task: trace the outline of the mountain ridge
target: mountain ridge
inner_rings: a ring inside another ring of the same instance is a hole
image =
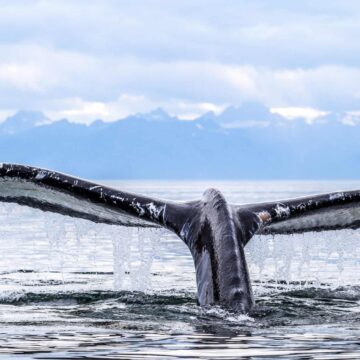
[[[147,113],[135,113],[119,119],[111,121],[105,121],[100,118],[96,119],[88,124],[71,121],[71,119],[64,118],[56,120],[49,119],[43,112],[36,110],[20,110],[5,119],[0,125],[0,131],[3,132],[13,133],[29,129],[36,126],[51,125],[59,121],[66,121],[72,124],[84,125],[89,126],[114,123],[119,121],[132,120],[143,120],[151,122],[158,122],[162,123],[176,121],[195,122],[201,124],[214,124],[224,128],[264,127],[274,125],[290,125],[294,123],[303,121],[310,125],[314,123],[326,124],[330,122],[341,122],[345,125],[356,125],[360,124],[360,112],[331,112],[308,121],[307,117],[300,116],[290,119],[277,113],[273,112],[262,104],[254,102],[248,102],[238,106],[229,106],[217,115],[212,111],[203,114],[191,120],[184,120],[176,116],[172,116],[160,107],[157,108]]]
[[[135,114],[114,122],[95,121],[89,125],[73,123],[66,119],[52,122],[43,114],[32,115],[28,113],[28,119],[24,119],[26,112],[21,112],[21,122],[14,116],[0,124],[0,161],[22,163],[54,169],[79,176],[98,179],[280,179],[360,179],[360,150],[358,146],[360,137],[360,128],[356,122],[344,124],[341,117],[333,115],[310,124],[305,121],[289,120],[279,115],[271,113],[269,109],[255,108],[258,113],[250,118],[252,105],[246,105],[220,114],[208,113],[192,121],[180,120],[161,109],[145,114]],[[20,124],[19,129],[5,130],[15,124]]]

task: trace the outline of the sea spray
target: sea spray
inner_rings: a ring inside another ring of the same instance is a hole
[[[252,279],[257,281],[274,280],[278,282],[290,284],[295,282],[302,285],[310,284],[320,286],[328,285],[335,287],[341,284],[359,284],[360,256],[360,251],[357,245],[360,241],[360,232],[356,230],[339,230],[341,231],[313,232],[303,234],[268,236],[255,236],[245,248]]]
[[[151,272],[152,264],[156,253],[157,245],[161,238],[163,230],[155,229],[149,229],[127,228],[121,227],[118,232],[118,236],[114,237],[113,241],[114,251],[114,289],[121,290],[125,289],[143,291],[150,290],[152,281]]]
[[[11,204],[0,204],[0,248],[2,255],[0,270],[4,272],[26,270],[41,272],[41,280],[45,281],[47,276],[51,279],[55,278],[54,272],[61,273],[60,280],[65,283],[70,279],[74,279],[74,273],[85,272],[99,273],[106,272],[114,272],[113,288],[119,290],[148,290],[154,287],[154,277],[151,273],[162,271],[162,276],[155,285],[156,290],[166,278],[173,275],[175,280],[178,273],[184,270],[183,264],[191,264],[190,253],[176,236],[164,230],[151,230],[96,224],[85,220],[72,218]],[[255,236],[245,248],[251,278],[254,283],[265,283],[269,281],[306,286],[310,285],[335,287],[346,284],[359,284],[360,256],[360,232],[355,230],[329,231],[329,232],[271,236]],[[157,257],[159,251],[164,252],[164,248],[169,256],[161,253],[163,264],[159,264]],[[103,288],[104,284],[100,280],[91,284],[95,288]],[[195,285],[195,276],[192,269],[188,279]],[[176,263],[172,261],[172,257],[177,257]],[[21,278],[25,278],[25,274],[19,273]]]

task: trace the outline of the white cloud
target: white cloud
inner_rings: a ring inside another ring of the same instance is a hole
[[[146,113],[153,110],[157,107],[161,107],[170,114],[176,116],[184,120],[191,120],[201,115],[205,112],[212,111],[215,113],[219,113],[225,109],[226,105],[219,105],[211,103],[197,103],[172,101],[168,102],[163,102],[153,101],[143,96],[139,96],[128,94],[122,94],[119,98],[114,101],[104,102],[92,102],[84,100],[80,98],[71,98],[55,101],[53,109],[45,112],[48,117],[54,120],[66,118],[74,122],[89,124],[94,120],[100,118],[105,121],[112,121],[121,119],[133,114],[140,113]]]
[[[42,91],[41,83],[41,79],[43,75],[41,69],[35,65],[27,64],[22,64],[6,63],[0,65],[0,81],[3,87],[7,86],[16,88],[22,91],[33,91],[37,92]]]
[[[250,100],[260,101],[270,107],[288,107],[317,108],[325,111],[334,108],[352,109],[359,102],[360,82],[360,68],[326,65],[314,68],[280,69],[265,67],[228,65],[214,62],[188,61],[166,62],[151,62],[133,58],[119,58],[103,57],[55,50],[50,48],[35,46],[19,48],[1,46],[0,51],[0,94],[0,108],[37,109],[48,111],[63,111],[63,115],[89,121],[95,117],[116,118],[136,112],[146,111],[160,106],[174,114],[184,118],[191,118],[207,111],[220,111],[226,105],[237,105]],[[18,56],[21,51],[27,61],[21,61]]]
[[[305,107],[285,107],[283,108],[272,108],[271,111],[273,113],[279,114],[284,117],[290,120],[293,120],[301,118],[301,119],[305,119],[308,124],[309,122],[309,124],[314,122],[319,118],[328,114],[330,113],[328,112],[317,109]]]
[[[355,126],[359,124],[360,122],[360,111],[349,111],[351,112],[347,112],[343,118],[342,117],[341,122],[345,125],[351,126]]]
[[[8,118],[10,116],[14,115],[16,112],[16,110],[10,109],[2,109],[4,110],[0,110],[0,122],[2,122]]]
[[[360,36],[360,3],[355,1],[333,4],[326,1],[294,3],[282,1],[271,2],[263,0],[243,1],[228,0],[225,5],[220,0],[176,1],[155,0],[150,4],[144,0],[124,1],[75,1],[14,0],[0,2],[0,109],[38,109],[87,122],[94,117],[103,117],[109,120],[135,112],[143,112],[159,106],[184,118],[191,118],[209,110],[219,112],[226,105],[238,105],[247,100],[257,100],[271,107],[296,107],[328,110],[360,108],[360,67],[356,61],[360,55],[360,45],[352,40]]]

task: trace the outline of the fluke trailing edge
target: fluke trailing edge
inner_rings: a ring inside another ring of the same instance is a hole
[[[217,304],[242,312],[249,312],[254,305],[254,301],[244,251],[244,247],[254,234],[286,234],[313,231],[323,231],[349,228],[355,229],[360,227],[360,191],[338,192],[289,200],[255,204],[237,205],[230,205],[218,190],[207,189],[200,200],[182,203],[167,201],[124,192],[56,172],[33,167],[9,164],[0,164],[0,201],[15,203],[65,215],[86,219],[94,222],[126,226],[149,227],[165,227],[179,236],[189,248],[194,260],[199,301],[200,305]]]

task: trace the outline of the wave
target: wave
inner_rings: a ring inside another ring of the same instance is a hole
[[[44,303],[65,301],[67,302],[71,301],[78,304],[87,304],[107,300],[112,300],[126,304],[130,304],[179,305],[190,303],[196,303],[196,299],[195,294],[180,294],[176,293],[172,294],[150,294],[134,291],[96,291],[72,292],[36,292],[5,292],[0,295],[0,304],[10,304],[15,305],[35,303]]]

